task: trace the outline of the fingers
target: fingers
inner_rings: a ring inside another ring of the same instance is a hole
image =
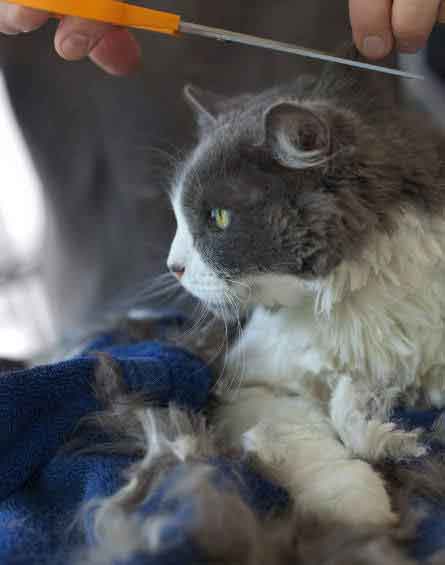
[[[40,27],[46,23],[49,18],[49,14],[45,12],[7,3],[0,2],[0,33],[11,35],[14,35],[23,32],[30,32]]]
[[[437,20],[441,0],[349,0],[350,16],[354,39],[355,43],[362,54],[371,59],[379,59],[387,55],[395,45],[400,52],[412,53],[425,46],[428,38]]]
[[[54,42],[57,53],[63,58],[70,61],[79,60],[88,56],[92,50],[113,27],[108,24],[93,21],[85,20],[75,17],[65,17],[61,22],[56,32]]]
[[[60,56],[69,61],[79,60],[89,56],[93,62],[109,73],[116,75],[122,75],[127,74],[139,66],[141,55],[139,45],[128,31],[111,25],[72,17],[66,17],[61,21],[55,36],[55,47]]]
[[[107,33],[90,53],[90,59],[97,65],[108,73],[119,76],[128,74],[139,68],[141,61],[141,51],[139,45],[131,34],[126,29],[114,29]]]
[[[392,18],[392,0],[349,0],[349,6],[351,23],[353,30],[354,41],[362,54],[371,59],[379,59],[387,55],[393,49],[394,41],[391,24]],[[401,0],[402,4],[407,0]]]
[[[425,46],[429,36],[437,20],[441,0],[395,0],[393,5],[392,14],[392,25],[397,47],[401,52],[412,53]]]

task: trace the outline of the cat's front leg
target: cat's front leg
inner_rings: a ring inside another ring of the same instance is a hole
[[[389,387],[382,391],[379,397],[375,390],[372,391],[361,382],[355,382],[349,375],[343,375],[339,379],[334,388],[330,403],[330,417],[334,428],[345,446],[349,448],[357,455],[369,461],[375,462],[386,458],[390,458],[395,460],[422,456],[426,453],[426,449],[419,441],[421,430],[406,431],[397,427],[394,423],[387,421],[390,411],[392,401],[396,398]]]
[[[265,474],[285,487],[292,496],[299,511],[326,523],[344,524],[349,527],[384,526],[393,525],[397,519],[392,511],[389,497],[382,479],[367,462],[361,461],[351,456],[351,452],[339,441],[320,405],[309,400],[296,399],[276,399],[275,406],[258,424],[243,434],[242,444],[246,452],[253,456]]]

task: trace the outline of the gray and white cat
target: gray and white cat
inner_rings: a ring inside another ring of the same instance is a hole
[[[355,525],[393,524],[396,520],[382,479],[369,464],[386,457],[399,458],[423,455],[417,432],[403,431],[388,421],[395,402],[421,402],[443,407],[445,395],[445,138],[425,117],[402,112],[394,94],[394,82],[380,75],[332,66],[317,80],[305,78],[263,93],[226,100],[187,86],[185,95],[196,112],[200,140],[180,170],[171,194],[178,229],[167,262],[185,289],[227,319],[251,311],[247,325],[226,359],[225,376],[239,385],[230,393],[224,393],[215,419],[225,427],[228,441],[254,455],[267,473],[287,487],[300,507],[326,520]]]

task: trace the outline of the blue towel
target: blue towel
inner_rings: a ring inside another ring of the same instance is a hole
[[[111,336],[105,336],[81,356],[61,363],[1,374],[0,379],[0,564],[53,565],[66,564],[71,556],[95,541],[86,520],[84,529],[72,526],[80,510],[89,500],[113,494],[123,483],[122,472],[132,461],[125,456],[85,454],[75,455],[59,450],[71,436],[81,418],[100,409],[92,388],[96,360],[91,350],[106,351],[120,363],[127,386],[131,391],[148,393],[163,405],[171,402],[196,412],[206,408],[211,387],[211,374],[207,367],[187,352],[157,343],[114,344]],[[157,512],[162,505],[164,513],[167,507],[171,519],[166,534],[177,542],[173,551],[141,560],[135,556],[128,565],[194,565],[202,562],[197,550],[187,538],[185,525],[193,512],[193,501],[167,497],[179,476],[187,472],[187,467],[183,465],[171,473],[151,495],[141,510],[148,516]],[[252,473],[241,463],[219,460],[213,462],[215,473],[222,480],[228,477],[237,484],[243,497],[259,514],[286,503],[286,493]],[[415,551],[421,558],[445,545],[445,509],[433,506],[421,527]],[[399,413],[399,418],[408,426],[431,425],[437,413]]]

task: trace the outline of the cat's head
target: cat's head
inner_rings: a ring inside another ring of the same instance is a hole
[[[228,305],[237,300],[244,304],[297,305],[314,287],[314,282],[328,276],[338,265],[362,252],[369,235],[377,230],[391,230],[391,211],[401,203],[396,177],[399,173],[389,152],[397,142],[397,133],[392,132],[390,140],[382,138],[382,124],[373,123],[378,104],[364,112],[355,104],[361,96],[361,106],[372,105],[374,99],[381,103],[383,98],[370,90],[347,87],[339,91],[313,81],[302,79],[292,84],[257,95],[226,100],[191,87],[186,88],[186,97],[195,111],[200,133],[197,145],[180,170],[172,191],[172,201],[177,221],[177,232],[171,247],[168,264],[186,289],[209,306]],[[381,123],[386,109],[379,108]],[[349,97],[341,92],[353,93]]]

